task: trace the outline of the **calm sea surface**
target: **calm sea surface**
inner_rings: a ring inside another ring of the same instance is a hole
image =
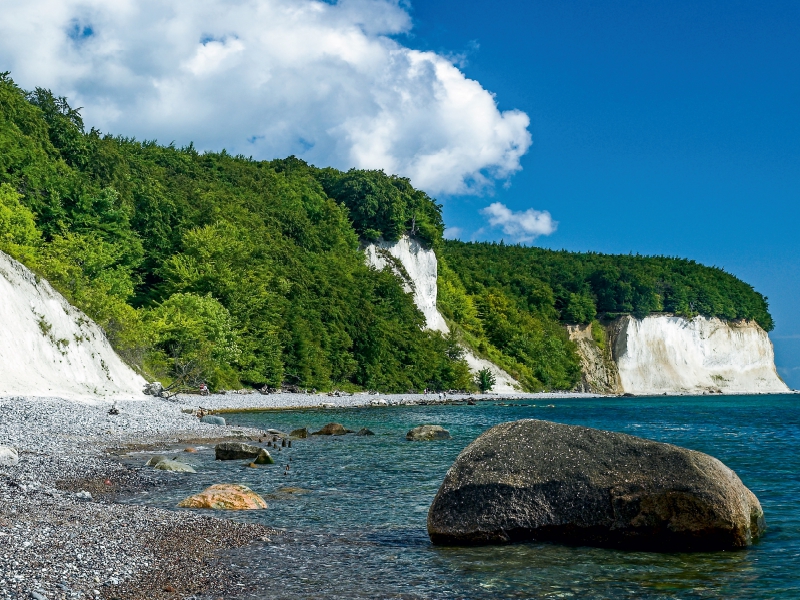
[[[797,396],[747,396],[743,397],[683,397],[529,400],[456,406],[253,412],[225,415],[231,424],[287,431],[305,426],[312,430],[336,420],[352,430],[369,427],[376,436],[316,437],[292,443],[294,448],[272,453],[278,464],[254,469],[242,468],[242,461],[214,462],[211,447],[186,457],[197,466],[198,475],[165,474],[172,483],[130,501],[168,507],[216,482],[244,483],[267,498],[268,511],[225,514],[234,519],[260,522],[287,531],[259,549],[235,552],[233,558],[261,592],[239,595],[248,598],[710,598],[800,598],[800,404]],[[460,451],[481,433],[497,423],[524,418],[536,418],[623,432],[712,454],[734,470],[762,502],[769,530],[757,545],[742,551],[693,554],[657,554],[533,543],[499,547],[445,548],[431,546],[426,533],[426,512],[446,472]],[[409,429],[423,423],[441,424],[453,434],[450,442],[406,443],[404,436]]]

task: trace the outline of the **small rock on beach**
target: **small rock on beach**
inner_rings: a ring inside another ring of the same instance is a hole
[[[17,465],[19,461],[18,451],[14,448],[9,446],[0,446],[0,467],[12,467]]]

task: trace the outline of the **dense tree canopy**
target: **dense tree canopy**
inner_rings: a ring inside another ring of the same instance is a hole
[[[203,379],[215,387],[292,384],[320,388],[369,388],[389,391],[475,387],[463,358],[463,345],[503,366],[528,389],[569,389],[580,380],[578,356],[559,321],[582,322],[623,313],[642,315],[657,311],[754,319],[767,329],[773,328],[765,298],[731,275],[684,260],[559,252],[524,247],[442,241],[441,207],[406,179],[378,171],[318,169],[294,157],[264,161],[128,139],[85,130],[80,113],[45,89],[24,93],[7,74],[0,74],[0,248],[42,275],[104,328],[117,352],[146,375],[166,381]],[[377,271],[366,266],[361,244],[375,239],[395,240],[410,234],[432,246],[440,257],[440,307],[454,329],[448,337],[424,329],[424,318],[391,270]]]
[[[521,309],[554,315],[566,322],[588,323],[597,317],[614,317],[621,314],[631,314],[640,317],[653,313],[666,312],[689,317],[697,315],[714,316],[727,320],[745,319],[757,321],[768,332],[774,327],[766,299],[749,285],[720,269],[677,258],[568,252],[502,244],[481,244],[446,241],[442,249],[448,264],[472,294],[487,289],[499,289],[512,298]]]
[[[188,371],[216,386],[288,383],[323,389],[350,386],[398,391],[410,389],[468,387],[471,381],[464,361],[452,351],[453,341],[423,329],[424,319],[393,274],[371,270],[365,264],[354,222],[363,236],[396,238],[409,230],[431,241],[441,236],[440,208],[403,179],[372,171],[319,170],[293,158],[271,162],[259,162],[225,153],[197,153],[193,147],[180,148],[86,132],[79,113],[44,89],[26,94],[5,74],[0,87],[0,247],[38,271],[105,328],[113,344],[130,363],[165,381]]]

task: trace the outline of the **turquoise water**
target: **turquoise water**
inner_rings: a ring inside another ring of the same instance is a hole
[[[250,581],[239,598],[320,597],[369,598],[800,598],[800,407],[795,396],[762,396],[754,397],[680,397],[546,400],[455,406],[252,412],[226,415],[229,423],[287,431],[304,426],[313,430],[332,420],[354,430],[368,426],[377,436],[317,437],[293,443],[293,448],[273,453],[279,464],[252,470],[237,462],[214,462],[212,448],[190,456],[199,471],[194,476],[165,474],[171,484],[132,501],[171,507],[184,497],[216,482],[242,482],[267,497],[267,511],[225,514],[235,519],[257,521],[287,531],[257,550],[237,551],[232,558]],[[430,546],[425,529],[427,510],[449,466],[468,443],[494,424],[522,418],[538,418],[628,433],[709,453],[734,469],[762,503],[769,529],[763,539],[748,550],[697,554],[657,554],[533,543],[501,547],[445,548]],[[442,424],[454,437],[447,442],[407,443],[403,436],[411,427],[424,423]],[[306,491],[281,491],[288,486]]]

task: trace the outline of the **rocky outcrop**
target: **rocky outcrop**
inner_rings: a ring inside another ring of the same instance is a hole
[[[146,381],[125,364],[115,353],[101,328],[80,311],[72,306],[47,282],[39,278],[19,262],[0,251],[0,374],[0,395],[53,396],[80,398],[107,396],[142,398]]]
[[[423,441],[446,440],[451,439],[450,433],[442,427],[438,425],[425,424],[417,427],[407,432],[406,439],[410,441]]]
[[[762,533],[765,526],[763,512],[757,498],[745,487],[736,474],[718,460],[706,454],[629,435],[536,420],[524,420],[497,425],[480,436],[460,454],[448,472],[428,513],[428,533],[435,544],[486,544],[533,540],[657,551],[689,551],[744,548]]]
[[[377,269],[390,268],[401,280],[407,293],[413,293],[414,301],[417,307],[425,316],[427,328],[444,333],[449,331],[446,321],[437,308],[438,284],[438,262],[433,249],[426,248],[415,239],[405,236],[395,242],[383,241],[367,245],[365,251],[368,264]],[[509,374],[493,363],[474,354],[470,348],[465,347],[465,359],[472,373],[476,373],[485,368],[491,369],[496,381],[492,391],[502,393],[512,393],[520,389],[519,383]]]
[[[591,336],[591,326],[567,326],[570,337],[577,344],[583,371],[583,384],[587,391],[602,393],[628,393],[637,395],[727,393],[784,393],[790,391],[775,370],[773,348],[767,333],[753,321],[726,321],[699,316],[690,320],[670,315],[655,315],[639,319],[626,315],[603,327],[604,349]]]
[[[307,428],[301,428],[293,430],[290,434],[290,437],[297,439],[305,439],[309,436],[309,432]]]
[[[230,484],[218,484],[211,486],[199,494],[187,498],[179,503],[178,507],[185,508],[222,510],[251,510],[266,509],[267,505],[263,498],[244,485]]]
[[[613,359],[608,333],[605,328],[599,325],[594,325],[598,336],[593,335],[592,324],[579,325],[568,325],[567,330],[569,337],[576,344],[581,364],[581,380],[580,391],[608,394],[619,394],[624,393],[616,364]]]

